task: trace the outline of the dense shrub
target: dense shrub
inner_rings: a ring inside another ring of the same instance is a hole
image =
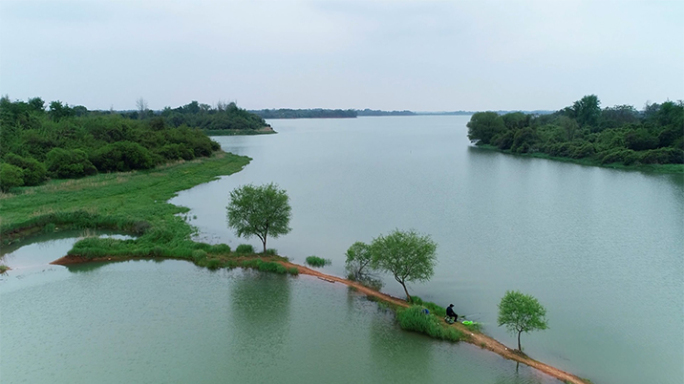
[[[15,187],[24,185],[23,174],[22,169],[16,166],[6,163],[2,163],[0,166],[0,190],[6,192]]]
[[[119,142],[108,144],[94,151],[91,157],[91,161],[100,172],[125,172],[140,169],[148,169],[155,165],[151,158],[149,151],[138,143],[127,141]]]
[[[23,185],[32,186],[42,183],[46,179],[47,171],[45,165],[32,158],[25,158],[11,153],[5,156],[5,161],[10,164],[20,168],[23,170]]]
[[[60,178],[77,178],[97,173],[97,170],[88,158],[87,154],[83,151],[78,149],[72,150],[68,150],[60,148],[54,148],[46,155],[46,164],[48,172],[55,177]]]
[[[253,246],[249,244],[239,244],[235,251],[238,254],[244,255],[247,254],[255,254]]]

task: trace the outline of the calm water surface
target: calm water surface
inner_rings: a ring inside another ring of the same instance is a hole
[[[558,382],[523,366],[517,370],[514,363],[469,345],[440,342],[398,329],[391,314],[379,309],[377,305],[337,284],[332,285],[310,277],[292,277],[237,270],[212,272],[183,261],[131,261],[116,263],[96,263],[69,267],[41,265],[37,259],[62,256],[77,239],[67,238],[26,245],[6,256],[5,260],[14,269],[0,278],[0,383],[312,383],[401,383],[416,382],[433,383],[458,380],[474,383],[541,384]]]
[[[249,156],[255,159],[242,172],[179,194],[174,203],[190,207],[205,240],[226,242],[233,246],[248,241],[237,239],[226,227],[225,208],[230,190],[242,184],[275,182],[288,191],[293,209],[292,233],[268,243],[300,264],[310,254],[334,260],[325,272],[344,275],[344,252],[354,241],[369,241],[398,227],[431,234],[438,245],[439,266],[431,282],[409,287],[418,296],[446,305],[453,302],[459,312],[484,323],[486,332],[509,345],[515,345],[515,339],[496,325],[497,305],[507,290],[516,289],[534,295],[547,307],[550,330],[523,335],[523,346],[529,355],[598,383],[683,383],[684,377],[684,178],[680,175],[656,175],[606,169],[538,159],[521,158],[471,147],[466,137],[469,117],[427,116],[316,120],[271,120],[279,135],[217,138],[225,150]],[[385,291],[402,297],[400,285],[387,278]]]
[[[334,260],[324,271],[344,275],[344,251],[355,241],[367,242],[398,227],[430,234],[439,245],[437,273],[429,283],[409,286],[410,291],[440,304],[454,303],[458,312],[483,323],[485,332],[512,346],[516,340],[496,325],[497,304],[509,288],[535,295],[547,308],[550,330],[522,336],[523,348],[531,356],[598,383],[682,383],[684,379],[684,183],[682,177],[610,170],[536,159],[520,158],[471,148],[466,137],[468,117],[429,116],[316,120],[272,120],[278,135],[215,138],[227,150],[255,159],[241,172],[181,193],[171,202],[190,207],[204,241],[260,245],[258,240],[237,239],[226,227],[225,212],[229,191],[242,184],[275,182],[288,191],[293,209],[292,232],[267,244],[300,264],[310,254]],[[393,382],[543,383],[555,381],[500,358],[476,347],[439,342],[398,330],[390,315],[341,287],[305,277],[292,278],[235,271],[209,272],[180,261],[134,262],[66,268],[43,264],[64,254],[75,240],[64,239],[25,246],[7,257],[19,266],[0,279],[0,382],[9,382],[334,382]],[[402,297],[400,286],[388,277],[384,291]]]

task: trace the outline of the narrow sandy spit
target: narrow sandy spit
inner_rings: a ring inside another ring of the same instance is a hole
[[[585,380],[571,374],[525,356],[515,353],[513,349],[507,347],[503,344],[492,338],[483,334],[473,333],[460,323],[455,323],[451,325],[470,337],[465,341],[479,347],[487,349],[507,359],[516,361],[525,364],[562,381],[575,384],[588,384]],[[285,266],[297,268],[300,274],[311,275],[328,282],[338,282],[354,288],[364,294],[369,295],[402,307],[408,307],[411,305],[405,301],[371,289],[353,281],[330,275],[325,274],[309,268],[287,262],[279,262]]]

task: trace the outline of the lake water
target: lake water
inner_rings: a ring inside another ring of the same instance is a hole
[[[225,210],[230,189],[248,183],[276,182],[289,193],[293,212],[291,233],[267,244],[299,264],[313,254],[334,261],[324,272],[344,276],[344,252],[355,241],[367,242],[394,229],[412,229],[431,235],[438,244],[438,268],[430,283],[409,285],[410,292],[441,304],[454,303],[457,312],[484,323],[484,331],[512,347],[516,339],[496,325],[497,305],[506,290],[516,289],[535,296],[547,308],[550,329],[521,337],[527,355],[598,383],[683,383],[684,375],[684,178],[680,175],[651,175],[506,155],[471,147],[466,137],[468,116],[422,116],[318,120],[272,120],[277,135],[216,137],[225,150],[255,159],[241,172],[181,193],[171,202],[190,207],[202,241],[260,245],[259,239],[237,239],[226,227]],[[473,346],[440,342],[398,330],[390,315],[342,287],[304,277],[292,278],[233,271],[213,273],[179,261],[101,264],[68,268],[52,266],[25,273],[19,267],[0,279],[0,381],[90,382],[94,380],[117,382],[265,382],[422,382],[523,383],[554,382],[545,376],[511,362]],[[48,249],[65,253],[71,240],[53,240],[63,245],[25,246],[12,256],[17,262]],[[401,298],[404,290],[389,277],[383,290]]]
[[[0,277],[0,379],[2,383],[291,383],[433,383],[460,380],[475,383],[526,384],[547,384],[558,382],[525,366],[520,366],[471,345],[440,342],[398,329],[391,314],[339,284],[329,284],[308,276],[293,277],[238,270],[212,272],[183,261],[130,261],[115,263],[93,263],[67,267],[47,265],[45,259],[63,256],[78,238],[38,238],[5,256],[5,260],[13,269]]]

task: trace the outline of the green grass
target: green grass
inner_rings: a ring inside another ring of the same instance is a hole
[[[235,251],[237,254],[244,255],[250,255],[255,253],[253,246],[249,244],[239,244]]]
[[[331,264],[331,260],[324,259],[316,256],[310,256],[306,258],[306,264],[307,264],[313,267],[322,267],[326,265]]]
[[[456,342],[464,339],[463,333],[453,327],[446,326],[436,314],[424,314],[424,306],[414,305],[408,308],[397,310],[397,319],[401,328],[407,330],[425,334],[438,339]]]
[[[415,305],[420,305],[430,310],[431,313],[443,319],[446,315],[446,308],[438,305],[436,303],[423,301],[420,297],[416,296],[411,296],[411,303]]]
[[[9,267],[5,265],[0,265],[0,274],[2,274],[6,273],[9,269]]]
[[[201,253],[197,252],[226,254],[230,248],[226,245],[213,246],[191,241],[191,235],[197,230],[177,215],[187,212],[187,208],[173,205],[166,202],[178,192],[241,170],[251,160],[246,157],[222,153],[213,157],[164,165],[152,170],[135,172],[104,174],[73,180],[54,180],[42,186],[19,188],[19,194],[3,194],[0,198],[0,211],[4,212],[0,233],[5,244],[36,232],[72,229],[108,229],[139,236],[133,240],[121,240],[92,237],[79,241],[68,253],[86,258],[126,256],[153,257],[170,257],[190,259],[201,259]]]

